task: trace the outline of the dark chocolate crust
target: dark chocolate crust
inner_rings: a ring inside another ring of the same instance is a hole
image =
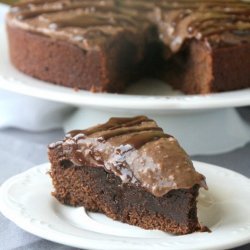
[[[90,90],[94,92],[120,92],[125,89],[125,84],[137,78],[136,67],[141,60],[143,48],[142,38],[131,33],[125,32],[119,34],[111,40],[100,50],[94,50],[86,51],[66,41],[59,41],[37,33],[33,33],[13,26],[7,25],[7,29],[9,40],[9,44],[10,58],[13,65],[21,71],[36,78],[60,85],[77,89],[81,89]]]
[[[117,220],[146,229],[156,229],[175,234],[186,234],[201,230],[197,217],[196,200],[198,193],[199,186],[197,185],[190,189],[183,189],[173,190],[161,197],[156,197],[149,193],[141,187],[136,187],[128,183],[126,184],[122,183],[120,178],[111,173],[106,172],[103,168],[84,167],[74,166],[70,163],[65,161],[58,165],[57,162],[53,162],[53,155],[51,155],[52,165],[50,174],[52,178],[55,190],[53,194],[61,203],[73,206],[84,206],[87,211],[100,212],[105,214],[112,219]]]

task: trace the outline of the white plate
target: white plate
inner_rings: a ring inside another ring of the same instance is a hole
[[[79,106],[88,106],[100,108],[106,108],[129,110],[136,110],[145,111],[152,110],[159,111],[201,109],[209,109],[231,107],[245,106],[250,104],[250,88],[242,90],[221,93],[206,95],[184,95],[178,91],[174,91],[166,84],[160,81],[148,79],[135,84],[123,94],[92,93],[88,91],[81,90],[76,92],[73,89],[54,85],[28,76],[20,72],[13,67],[10,62],[8,52],[8,46],[5,29],[3,25],[0,25],[0,35],[1,39],[0,48],[1,59],[0,64],[0,88],[11,91],[35,97],[66,103],[73,104]]]
[[[0,188],[0,210],[4,215],[26,231],[46,239],[63,244],[75,247],[89,249],[124,250],[131,249],[151,250],[155,249],[159,250],[164,249],[179,250],[226,249],[241,245],[250,242],[250,212],[249,208],[250,200],[250,183],[249,179],[235,172],[219,167],[199,162],[194,162],[195,168],[207,177],[207,182],[209,187],[209,191],[201,191],[199,202],[199,217],[201,222],[210,227],[213,233],[197,233],[181,236],[175,236],[156,230],[144,230],[137,227],[114,221],[101,214],[87,212],[82,208],[74,208],[62,205],[54,198],[50,194],[53,188],[48,174],[49,164],[47,163],[33,168],[25,172],[15,176],[6,181]]]

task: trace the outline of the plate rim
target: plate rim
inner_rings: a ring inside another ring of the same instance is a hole
[[[81,242],[74,241],[70,242],[68,241],[71,239],[79,238],[79,236],[70,236],[65,233],[59,232],[51,228],[49,236],[45,233],[46,230],[40,228],[35,225],[30,221],[22,217],[17,216],[12,210],[8,210],[9,208],[3,201],[4,190],[10,185],[20,178],[26,175],[30,172],[42,169],[47,170],[49,169],[50,163],[44,163],[31,168],[23,172],[11,177],[2,184],[0,188],[0,210],[2,214],[24,230],[30,233],[45,239],[62,244],[70,246],[91,249],[101,249],[118,250],[117,245],[114,244],[114,246],[110,248],[110,246],[104,246],[101,239],[98,243],[94,240],[88,238],[85,242],[84,247]],[[247,234],[243,237],[228,243],[221,243],[221,246],[217,243],[208,247],[203,245],[193,248],[194,249],[218,250],[221,249],[230,248],[250,243],[250,231],[248,228]],[[243,178],[249,182],[249,178],[243,175],[232,170],[228,169],[215,165],[207,163],[197,161],[193,161],[195,168],[199,165],[203,167],[205,166],[214,167],[219,170],[226,172],[239,178]],[[131,249],[144,249],[142,245],[138,245]],[[117,238],[127,238],[132,239],[128,237],[111,236]],[[125,247],[120,247],[119,250],[126,250],[127,246]],[[182,247],[180,248],[172,248],[175,249],[183,249]],[[68,237],[62,237],[66,235]],[[51,229],[53,233],[51,233]]]

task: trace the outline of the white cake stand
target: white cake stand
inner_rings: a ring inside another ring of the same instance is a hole
[[[73,105],[80,108],[64,123],[65,130],[78,129],[94,125],[98,123],[104,122],[112,116],[121,116],[146,115],[155,119],[158,123],[166,132],[174,135],[180,142],[189,154],[212,154],[226,152],[246,144],[250,139],[250,127],[241,118],[235,110],[235,107],[250,105],[250,89],[207,95],[184,95],[178,91],[174,91],[164,83],[151,79],[144,80],[135,84],[124,94],[96,94],[85,91],[75,91],[69,88],[58,86],[41,81],[28,76],[16,70],[9,61],[6,34],[4,27],[0,25],[0,35],[1,39],[0,48],[1,59],[0,64],[0,88],[14,92],[31,96],[36,98],[40,98]]]

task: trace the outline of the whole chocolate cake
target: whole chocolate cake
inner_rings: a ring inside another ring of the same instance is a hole
[[[217,92],[250,87],[250,2],[239,0],[204,0],[200,1],[186,0],[173,1],[169,0],[94,0],[90,1],[84,0],[33,0],[21,2],[12,7],[7,17],[7,27],[9,38],[10,55],[12,63],[20,70],[37,78],[65,86],[101,92],[120,92],[132,81],[144,76],[154,76],[165,80],[174,87],[191,94]]]
[[[49,145],[49,157],[51,164],[50,172],[55,190],[53,194],[61,203],[74,206],[84,206],[88,211],[101,212],[114,219],[147,229],[157,229],[176,234],[185,234],[205,230],[198,222],[196,200],[200,187],[207,188],[204,176],[195,171],[192,162],[175,138],[167,134],[152,120],[144,116],[139,116],[132,118],[111,118],[107,123],[84,130],[77,130],[69,132],[63,140]]]

